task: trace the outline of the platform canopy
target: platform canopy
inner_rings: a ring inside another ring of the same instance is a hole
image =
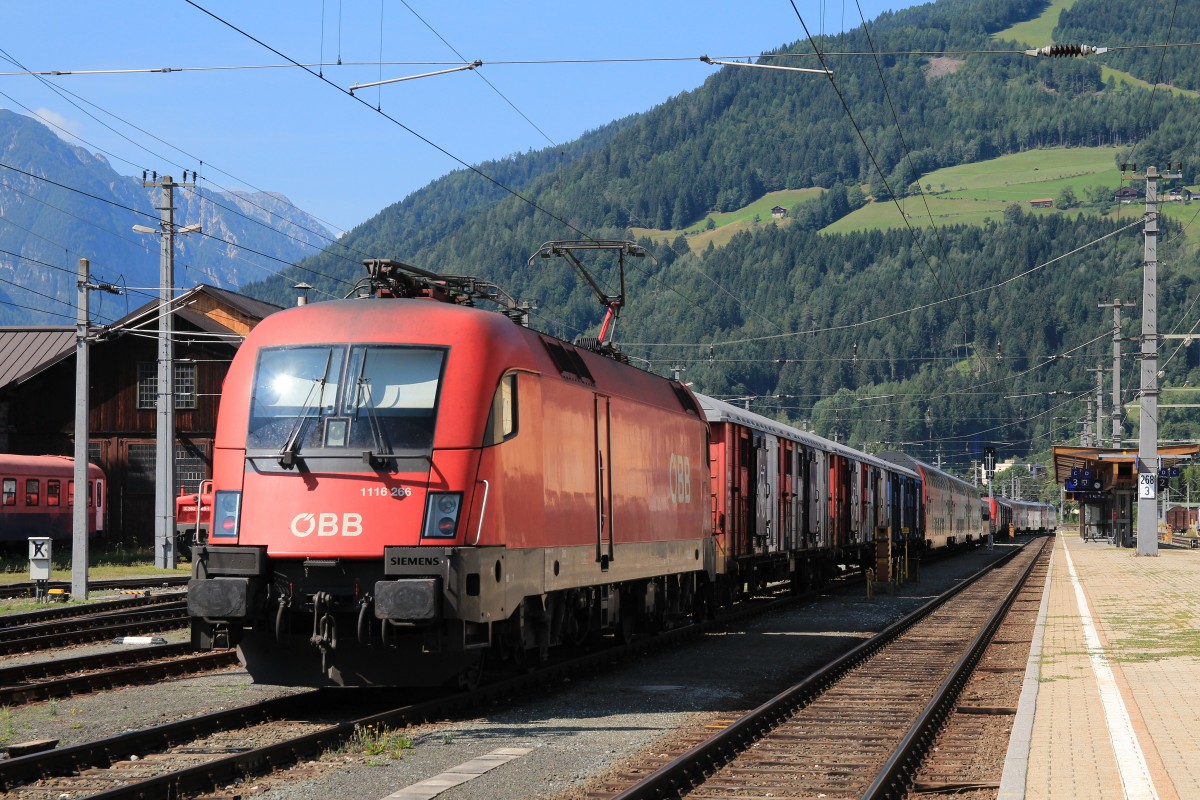
[[[1125,449],[1060,446],[1052,447],[1056,483],[1065,487],[1074,479],[1079,490],[1067,489],[1067,499],[1086,501],[1102,499],[1101,495],[1117,490],[1137,491],[1137,476],[1139,472],[1157,473],[1159,468],[1182,467],[1200,452],[1200,444],[1163,446],[1159,448],[1159,464],[1140,465],[1138,448]]]

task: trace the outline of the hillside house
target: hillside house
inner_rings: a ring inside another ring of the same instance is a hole
[[[115,540],[148,545],[153,539],[156,444],[157,352],[157,299],[107,326],[111,333],[90,346],[89,459],[105,470],[110,488],[108,531]],[[212,451],[219,395],[230,361],[247,332],[280,307],[202,284],[178,296],[174,312],[176,433],[175,492],[196,490],[200,481],[211,477]],[[74,326],[0,327],[0,453],[74,455],[75,366],[74,361],[75,335]]]
[[[1123,186],[1113,193],[1113,200],[1118,202],[1127,204],[1144,199],[1145,195],[1143,190],[1129,186]]]
[[[1054,201],[1050,198],[1043,198],[1041,199],[1034,199],[1029,201],[1031,208],[1054,208]]]
[[[771,210],[772,217],[775,219],[780,219],[788,217],[788,210],[782,206],[776,205]]]

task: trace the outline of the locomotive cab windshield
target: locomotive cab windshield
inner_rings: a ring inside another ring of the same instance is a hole
[[[431,453],[438,396],[445,356],[444,348],[340,344],[262,349],[256,366],[247,439],[247,455],[272,454],[285,469],[304,457],[359,458],[372,462],[379,457],[425,455]]]

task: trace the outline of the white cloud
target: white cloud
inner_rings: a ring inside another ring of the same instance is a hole
[[[81,136],[83,132],[83,125],[78,121],[69,119],[50,109],[40,108],[35,111],[35,118],[46,124],[61,138],[73,144],[78,144],[76,140],[72,140],[71,136]]]

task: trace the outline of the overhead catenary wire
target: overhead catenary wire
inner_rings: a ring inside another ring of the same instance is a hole
[[[778,334],[704,342],[623,342],[625,347],[680,347],[697,348],[720,347],[763,341],[855,329],[902,316],[974,295],[995,290],[1026,277],[1140,224],[1144,221],[1140,218],[1069,251],[996,283],[970,290],[955,296],[929,302],[857,322]]]
[[[158,215],[150,214],[120,203],[27,171],[0,161],[0,168],[12,170],[27,176],[108,204],[127,211],[149,218],[157,224],[159,220]],[[202,231],[195,231],[193,235],[204,237],[278,263],[299,271],[322,277],[333,278],[318,271],[255,249],[231,240]],[[250,261],[245,262],[250,265],[265,269],[262,265],[257,265]],[[316,290],[331,297],[336,295],[320,290]]]
[[[79,105],[75,100],[85,104],[133,129],[202,164],[202,160],[144,129],[66,89],[54,86],[42,79],[43,84],[110,131],[156,158],[171,163],[171,159],[156,153],[106,123]],[[239,200],[259,209],[271,218],[277,218],[284,223],[295,227],[338,247],[349,250],[346,244],[322,231],[314,230],[295,221],[286,219],[256,202],[243,194],[239,195],[232,189],[225,187],[209,178],[208,182],[230,195],[237,195]],[[145,168],[85,140],[34,110],[1,92],[0,94],[21,107],[44,123],[114,159],[138,168]],[[344,258],[329,248],[318,248],[313,244],[247,215],[240,210],[213,200],[214,205],[256,224],[266,227],[303,245]],[[213,169],[246,185],[258,192],[266,194],[263,190],[210,164]],[[21,65],[9,54],[0,47],[0,56],[12,63]],[[306,213],[287,200],[279,199],[286,205],[299,213]],[[325,276],[336,283],[346,283],[343,279]],[[360,260],[368,256],[364,253],[352,251]],[[313,217],[325,225],[340,230],[326,221]],[[202,204],[206,195],[198,194]]]
[[[554,147],[560,146],[551,137],[503,93],[480,71],[472,70],[486,84],[548,142]],[[400,1],[409,11],[415,17],[452,51],[466,62],[468,60],[423,17],[405,0]],[[482,65],[483,61],[475,60],[475,66]]]
[[[330,67],[433,67],[460,65],[466,58],[456,61],[434,60],[392,60],[348,61],[340,60],[330,62],[320,60],[313,62],[290,61],[276,64],[238,64],[94,69],[65,69],[0,71],[0,77],[42,76],[47,77],[68,77],[134,74],[167,74],[197,72],[282,70],[301,68],[321,70]],[[533,66],[680,63],[695,62],[701,59],[696,55],[673,56],[519,59],[479,59],[488,66]],[[935,57],[969,56],[974,55],[1027,57],[1025,49],[986,48],[986,49],[822,51],[825,57],[918,56]],[[813,53],[761,52],[712,55],[717,59],[727,60],[768,59],[814,59]],[[1170,42],[1108,45],[1104,48],[1109,52],[1153,49],[1200,48],[1200,42]]]
[[[587,240],[595,240],[592,236],[562,217],[520,192],[468,162],[383,110],[379,105],[374,106],[309,68],[302,67],[300,63],[258,38],[200,5],[193,0],[183,0],[189,5],[216,21],[294,65],[303,69],[306,73],[347,97],[378,114],[385,119],[508,194]],[[701,305],[669,284],[663,284],[653,275],[643,270],[639,270],[651,280],[663,286],[703,313],[707,312]]]

